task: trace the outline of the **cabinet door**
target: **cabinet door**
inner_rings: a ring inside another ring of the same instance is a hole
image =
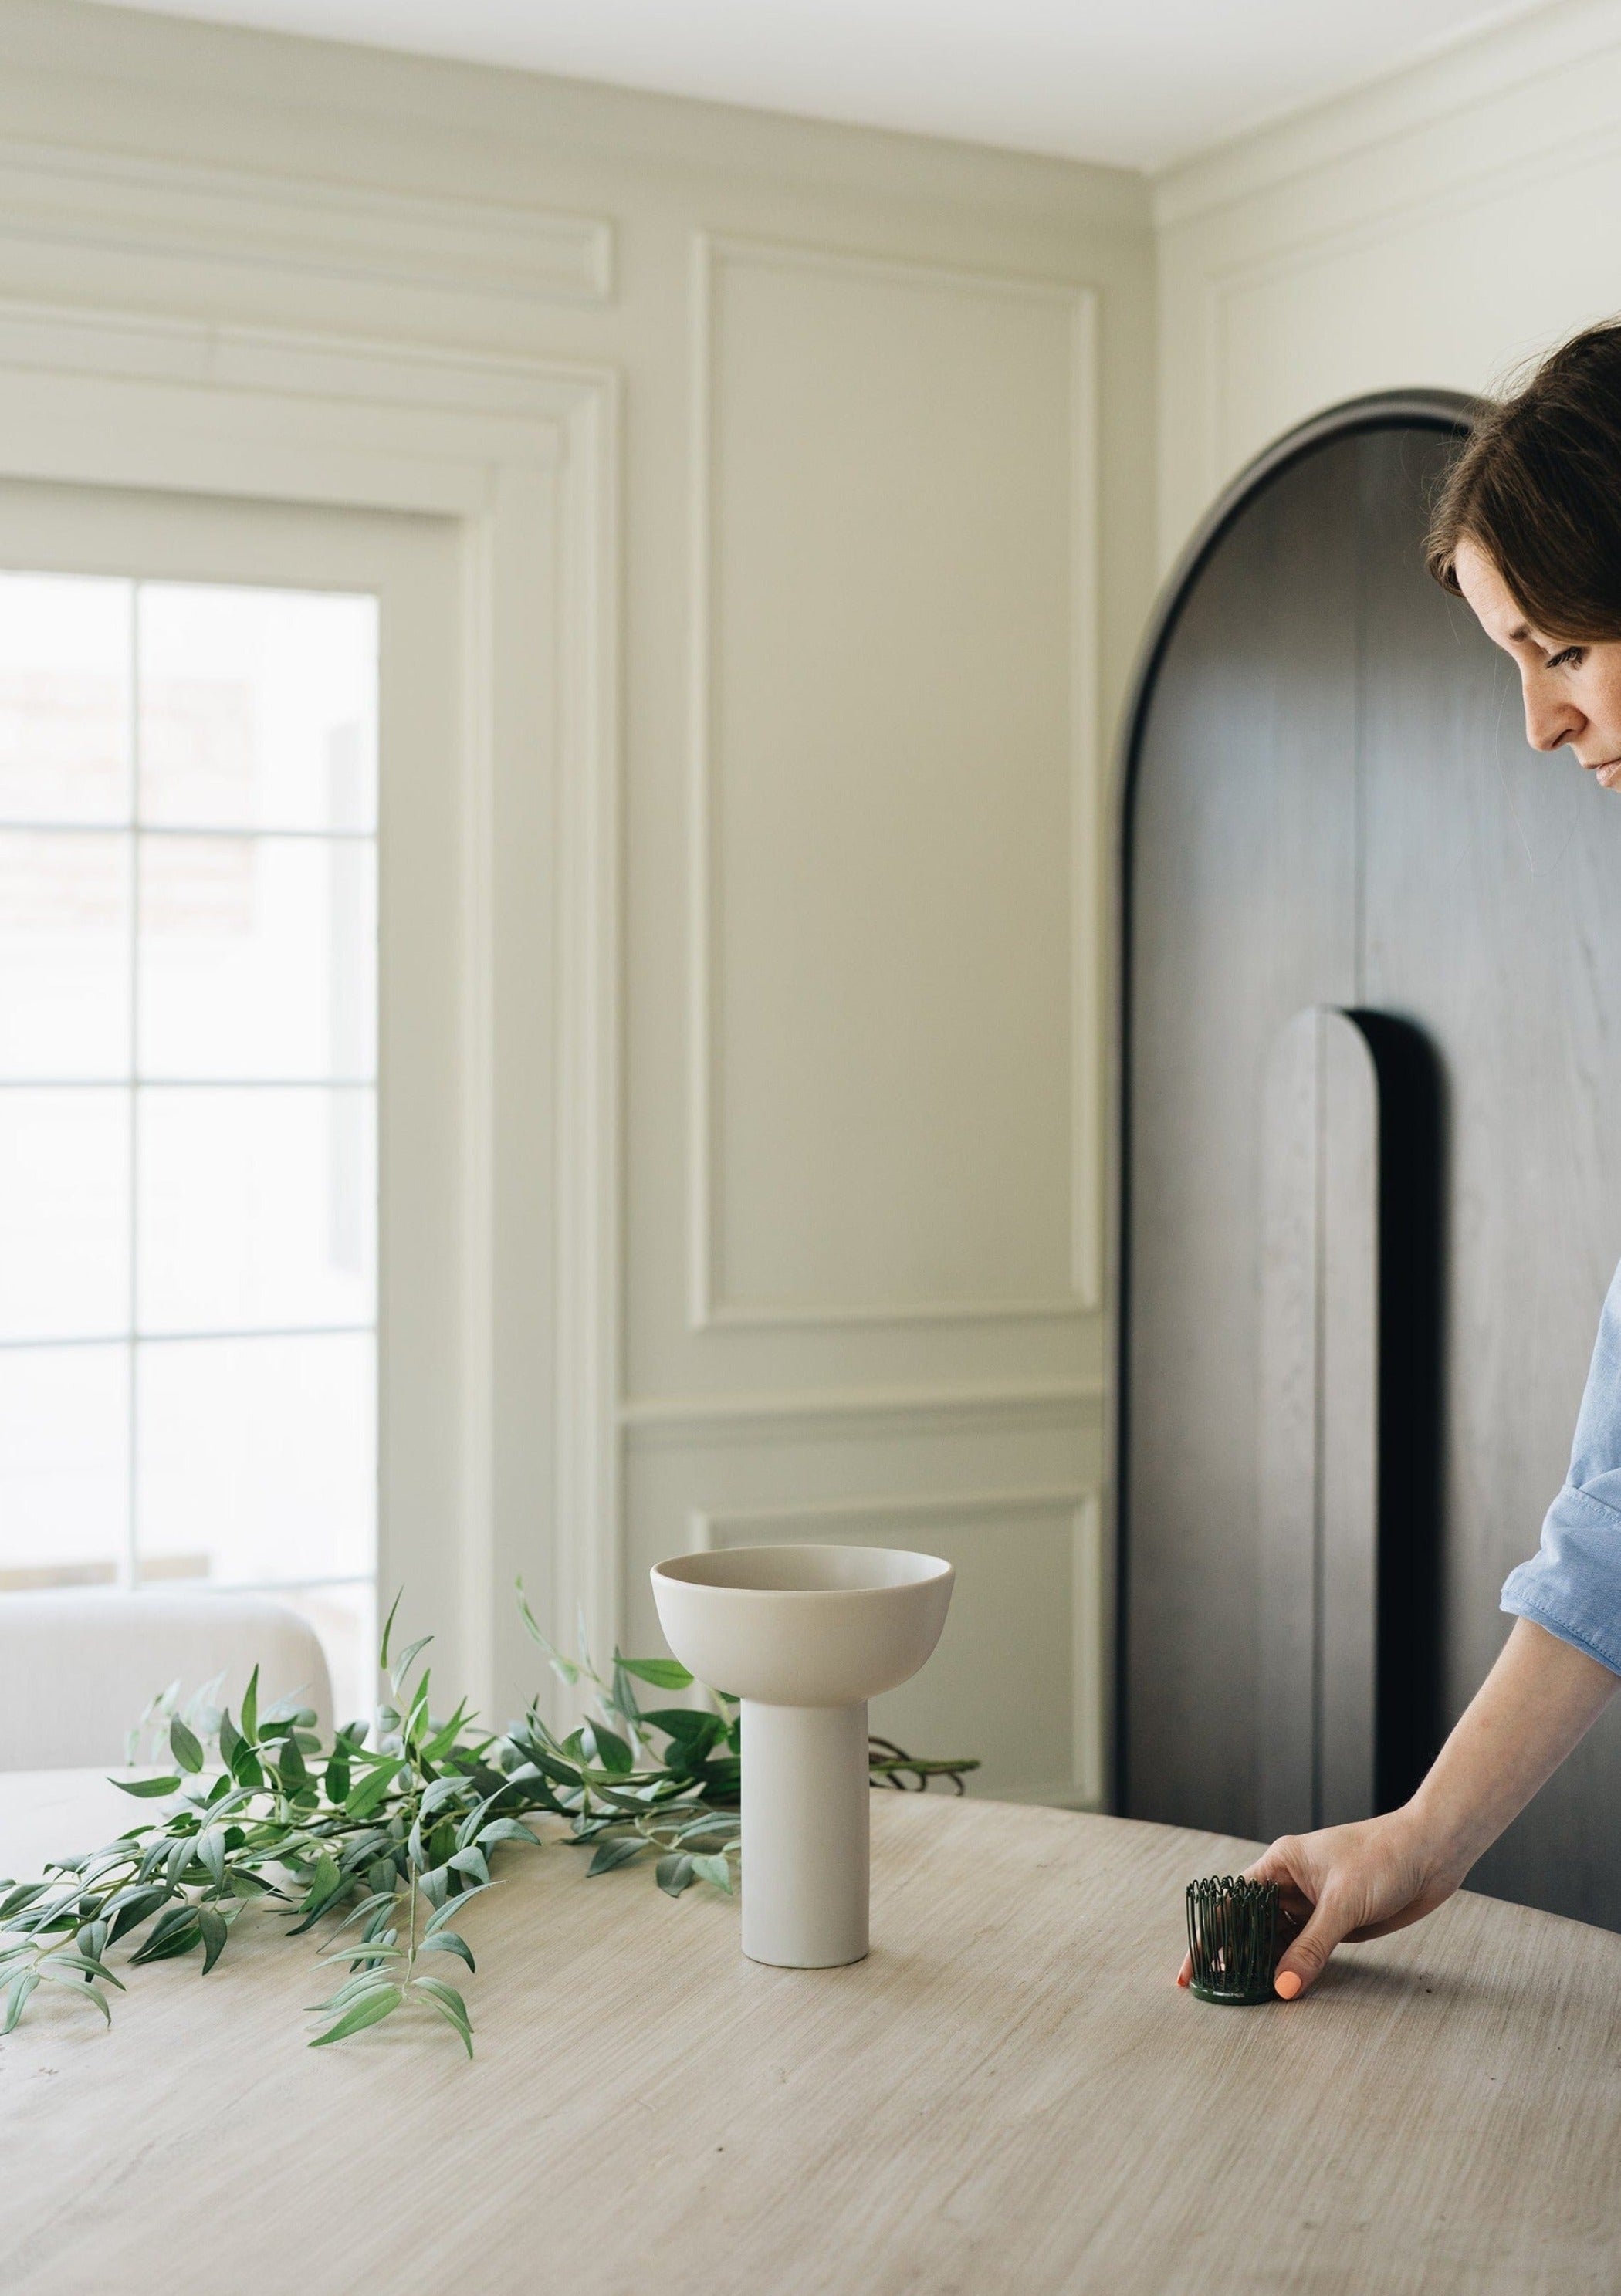
[[[1262,1093],[1278,1032],[1304,1005],[1354,1004],[1356,947],[1356,698],[1358,441],[1346,439],[1311,455],[1275,478],[1229,529],[1189,594],[1161,664],[1141,745],[1131,827],[1126,1493],[1123,1805],[1133,1816],[1251,1833],[1256,1828],[1260,1665],[1258,1461]]]

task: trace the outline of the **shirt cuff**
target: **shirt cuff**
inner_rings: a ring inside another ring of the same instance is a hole
[[[1506,1613],[1526,1617],[1617,1675],[1621,1675],[1621,1513],[1575,1485],[1567,1485],[1556,1498],[1544,1524],[1538,1554],[1512,1571],[1502,1589],[1501,1608]]]

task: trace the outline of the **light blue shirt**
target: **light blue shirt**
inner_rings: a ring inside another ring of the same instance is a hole
[[[1500,1597],[1502,1611],[1527,1618],[1621,1675],[1621,1268],[1617,1268],[1604,1303],[1592,1363],[1576,1425],[1568,1478],[1544,1520],[1538,1554],[1510,1573]]]

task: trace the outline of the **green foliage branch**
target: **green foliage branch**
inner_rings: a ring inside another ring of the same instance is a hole
[[[523,1622],[564,1683],[588,1692],[593,1712],[566,1736],[555,1734],[535,1702],[506,1733],[481,1732],[463,1701],[443,1719],[432,1713],[426,1636],[391,1658],[398,1596],[383,1632],[380,1660],[390,1691],[373,1720],[345,1724],[324,1747],[311,1710],[286,1703],[260,1715],[256,1668],[236,1716],[198,1699],[182,1712],[176,1685],[147,1710],[163,1729],[173,1770],[159,1776],[113,1780],[127,1794],[170,1805],[96,1850],[49,1862],[44,1879],[0,1885],[0,2034],[11,2034],[41,1987],[62,1989],[111,2022],[109,1991],[126,1989],[107,1956],[123,1944],[128,1966],[196,1956],[205,1976],[220,1962],[244,1907],[267,1905],[284,1915],[293,1938],[328,1923],[318,1960],[339,1981],[310,2012],[325,2023],[309,2046],[325,2047],[410,2007],[442,2019],[473,2054],[473,2023],[457,1977],[477,1965],[459,1923],[468,1903],[497,1883],[496,1861],[552,1837],[590,1848],[589,1877],[651,1858],[658,1888],[674,1898],[697,1882],[730,1894],[739,1853],[741,1758],[738,1701],[704,1691],[705,1704],[643,1708],[638,1685],[667,1694],[699,1690],[676,1660],[614,1656],[605,1678],[588,1661],[561,1657],[542,1635],[519,1587]],[[871,1741],[872,1783],[922,1792],[937,1776],[962,1788],[976,1761],[917,1761],[887,1740]]]

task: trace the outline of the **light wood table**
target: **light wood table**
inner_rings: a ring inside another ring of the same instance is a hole
[[[874,1798],[874,1953],[853,1969],[789,1973],[740,1958],[736,1906],[695,1890],[672,1904],[638,1867],[586,1882],[583,1853],[559,1845],[511,1864],[514,1879],[468,1911],[478,2060],[467,2063],[448,2027],[401,2019],[315,2054],[303,2007],[325,1992],[308,1944],[245,1920],[215,1973],[179,1962],[132,1972],[111,2034],[64,1995],[0,2046],[0,2284],[9,2296],[338,2296],[359,2289],[696,2296],[1213,2295],[1217,2292],[1485,2296],[1621,2288],[1621,1938],[1468,1895],[1415,1931],[1340,1957],[1314,1995],[1293,2007],[1213,2008],[1174,1988],[1185,1880],[1239,1863],[1246,1846],[1205,1835],[1035,1808],[880,1793]],[[116,1833],[139,1808],[92,1777],[0,1778],[0,1873]]]

